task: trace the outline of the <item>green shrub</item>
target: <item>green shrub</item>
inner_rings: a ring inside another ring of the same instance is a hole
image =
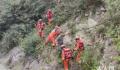
[[[25,52],[27,56],[37,56],[38,55],[38,51],[37,51],[36,47],[38,47],[38,43],[41,42],[40,39],[35,30],[32,30],[34,31],[28,34],[30,35],[28,35],[23,39],[21,41],[21,47],[23,47]],[[42,45],[41,44],[41,46],[42,46]]]
[[[120,1],[118,0],[106,0],[105,2],[107,5],[108,11],[111,17],[120,12]]]
[[[101,34],[105,34],[106,37],[112,38],[112,40],[115,46],[116,44],[117,48],[116,46],[117,50],[120,50],[119,46],[120,47],[119,41],[120,43],[119,33],[120,35],[120,23],[119,19],[120,19],[119,15],[114,15],[111,17],[107,17],[109,18],[103,21],[101,22],[103,23],[101,23],[103,27],[97,30],[100,31],[102,30],[103,31],[99,33]]]
[[[0,6],[3,5],[2,8],[0,8],[1,11],[0,12],[1,16],[0,14],[0,38],[2,42],[1,44],[0,42],[0,47],[6,49],[2,51],[6,51],[5,50],[9,52],[9,50],[10,50],[15,47],[19,45],[20,43],[19,39],[20,40],[21,39],[22,41],[23,37],[25,39],[28,35],[29,37],[28,32],[29,34],[32,30],[34,26],[34,24],[38,19],[43,17],[42,15],[46,9],[46,5],[47,6],[45,2],[41,0],[17,0],[13,2],[12,0],[7,1],[8,0],[3,1],[0,1]]]
[[[76,28],[76,24],[73,22],[69,22],[67,25],[71,32],[72,37],[74,37],[78,30]]]
[[[93,47],[87,46],[85,46],[85,49],[82,55],[81,59],[82,61],[81,66],[83,70],[97,70],[97,68],[99,64],[100,57],[101,55],[99,54],[101,54],[99,50],[98,52],[99,48],[97,48],[99,47],[95,48],[92,46]]]
[[[1,51],[5,51],[8,52],[15,47],[17,47],[19,45],[20,39],[24,37],[27,32],[25,26],[26,28],[26,26],[22,24],[20,25],[15,24],[8,29],[10,30],[7,30],[7,31],[3,33],[3,37],[0,44],[1,50]]]
[[[42,54],[42,51],[46,50],[43,48],[45,47],[44,42],[37,34],[36,30],[34,29],[33,28],[32,32],[31,32],[27,35],[26,36],[24,39],[21,39],[21,47],[23,47],[25,52],[27,56],[33,56],[34,57],[35,56],[36,57],[40,54]],[[54,25],[50,26],[46,26],[46,28],[44,32],[45,32],[46,38],[48,35],[54,27]],[[49,44],[49,46],[50,46],[50,45]],[[49,49],[49,48],[48,47],[48,49]]]

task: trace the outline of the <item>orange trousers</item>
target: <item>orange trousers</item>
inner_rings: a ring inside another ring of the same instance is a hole
[[[38,32],[38,35],[43,38],[45,37],[44,34],[44,33],[45,32],[42,31]]]
[[[64,70],[68,70],[69,68],[68,69],[69,65],[69,59],[65,59],[64,61],[63,59],[64,69]]]
[[[76,58],[76,62],[79,62],[80,60],[80,56],[81,58],[82,51],[78,51]]]
[[[55,47],[56,45],[56,41],[54,37],[49,37],[48,35],[48,37],[45,44],[48,44],[48,42],[52,43],[52,46]]]
[[[48,18],[48,24],[50,25],[52,21],[52,18]]]

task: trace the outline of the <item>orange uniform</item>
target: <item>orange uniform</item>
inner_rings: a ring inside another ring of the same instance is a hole
[[[51,10],[52,9],[48,9],[47,13],[48,23],[49,24],[51,24],[53,18],[53,14]]]
[[[41,21],[38,21],[36,25],[35,26],[39,36],[43,38],[44,38],[44,31],[43,31],[45,27],[45,23]]]
[[[64,66],[64,70],[68,70],[69,68],[69,63],[70,59],[72,56],[72,51],[68,48],[63,48],[62,50],[62,54],[61,55]],[[67,53],[66,54],[66,52],[67,52]]]
[[[76,61],[79,62],[80,61],[80,57],[82,52],[84,49],[84,44],[82,40],[81,41],[79,37],[77,40],[76,38],[76,42],[74,50],[79,52],[77,52]]]
[[[56,46],[56,42],[57,44],[56,39],[56,38],[61,32],[61,28],[57,26],[56,26],[54,30],[49,34],[45,43],[46,44],[49,42],[53,43],[52,44],[52,46]]]

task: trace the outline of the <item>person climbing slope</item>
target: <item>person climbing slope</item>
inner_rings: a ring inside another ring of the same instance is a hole
[[[53,13],[51,9],[48,9],[47,14],[46,14],[48,21],[49,26],[50,25],[53,19]]]
[[[76,62],[80,63],[80,58],[82,53],[84,49],[84,44],[82,40],[78,37],[75,38],[76,43],[75,44],[75,49],[74,47],[73,51],[77,51]]]
[[[46,36],[44,35],[45,23],[41,20],[43,19],[39,19],[37,23],[36,22],[35,27],[37,31],[39,36],[43,38]]]
[[[63,41],[65,34],[62,34],[58,36],[57,39],[57,45],[59,48],[62,44],[63,46]]]
[[[56,41],[57,36],[60,35],[61,31],[61,29],[60,25],[59,25],[55,26],[55,27],[51,32],[51,34],[50,32],[46,40],[45,45],[49,44],[48,43],[48,42],[52,43],[52,46],[55,47],[57,42]]]
[[[58,59],[58,63],[61,63],[61,54],[62,52],[61,45],[65,44],[64,43],[64,39],[63,41],[65,34],[61,33],[57,38],[56,40],[57,42],[57,53]]]
[[[72,50],[69,48],[68,48],[64,45],[61,46],[62,51],[61,56],[64,67],[64,70],[68,70],[69,68],[69,62],[72,57]]]

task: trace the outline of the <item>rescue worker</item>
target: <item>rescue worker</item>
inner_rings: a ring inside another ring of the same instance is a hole
[[[63,45],[63,41],[65,34],[64,35],[63,33],[59,35],[56,40],[57,40],[57,52],[58,56],[57,54],[58,59],[58,63],[62,63],[61,60],[61,54],[62,52],[61,45]]]
[[[64,70],[68,70],[69,68],[69,62],[72,57],[72,50],[69,48],[68,48],[64,45],[61,46],[62,52],[61,56],[64,67]]]
[[[59,25],[55,26],[55,27],[52,31],[48,36],[46,40],[45,45],[49,44],[47,43],[50,42],[51,42],[53,47],[55,47],[57,42],[56,41],[57,36],[60,35],[61,31],[60,25]]]
[[[81,62],[80,59],[82,53],[84,49],[84,44],[82,40],[78,37],[75,38],[76,43],[75,44],[75,49],[74,47],[73,51],[77,51],[77,55],[75,59],[76,59],[76,62],[80,63]]]
[[[48,21],[49,26],[50,25],[53,19],[53,13],[51,9],[48,9],[47,14],[47,16],[46,14]]]
[[[39,36],[43,38],[46,36],[44,34],[45,24],[42,20],[43,19],[39,19],[37,23],[35,25],[37,31]]]
[[[59,48],[62,44],[63,46],[63,41],[65,34],[60,34],[62,35],[58,36],[57,41],[57,45]]]

